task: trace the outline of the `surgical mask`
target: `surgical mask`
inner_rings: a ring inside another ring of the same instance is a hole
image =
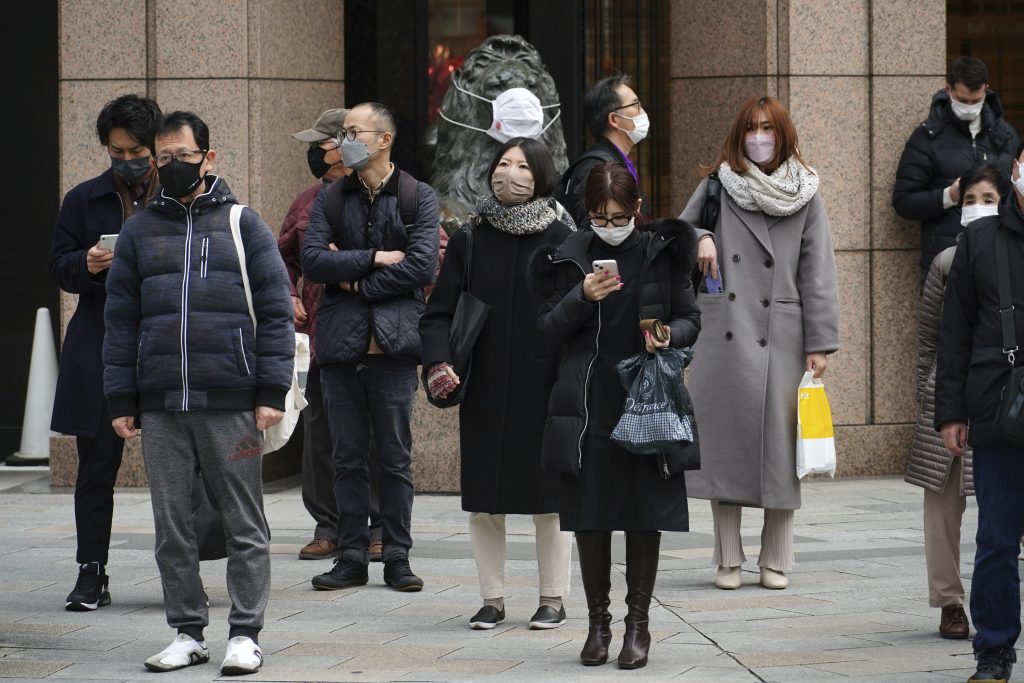
[[[649,131],[650,123],[648,113],[644,112],[636,116],[632,117],[616,113],[615,115],[619,117],[631,120],[634,124],[634,129],[629,131],[623,130],[634,145],[638,144],[647,137]]]
[[[998,204],[973,204],[975,205],[963,206],[961,214],[961,225],[965,227],[970,223],[984,217],[998,215]]]
[[[984,104],[984,100],[975,104],[967,104],[950,97],[950,105],[955,116],[960,119],[968,122],[976,120],[980,115]]]
[[[193,192],[202,180],[199,172],[204,160],[194,163],[188,163],[175,158],[158,169],[158,176],[165,195],[178,199],[186,197]]]
[[[765,134],[761,133],[746,136],[744,143],[746,156],[752,161],[758,164],[767,162],[773,158],[775,151],[775,139],[774,134],[769,133]]]
[[[442,110],[438,113],[446,121],[454,125],[485,133],[500,143],[504,143],[516,137],[539,139],[561,114],[560,110],[545,126],[544,121],[544,109],[560,108],[560,104],[542,105],[536,95],[528,89],[519,87],[506,90],[499,94],[494,101],[465,90],[453,77],[452,84],[459,92],[492,104],[492,122],[489,129],[480,128],[451,119]]]
[[[625,226],[619,227],[612,226],[604,227],[595,226],[592,222],[590,227],[598,237],[611,246],[618,246],[628,238],[635,228],[635,216]]]
[[[505,168],[499,168],[492,174],[491,187],[494,194],[501,204],[508,206],[522,204],[530,200],[534,193],[535,183],[531,173]]]
[[[340,147],[342,155],[342,161],[346,167],[359,171],[365,168],[368,164],[371,156],[380,151],[369,153],[369,144],[358,140],[351,140],[346,137],[342,141]]]
[[[134,185],[142,181],[148,174],[151,166],[150,161],[150,157],[146,157],[127,160],[111,157],[111,166],[113,171],[128,185]]]
[[[1020,174],[1016,181],[1013,181],[1013,185],[1015,189],[1023,199],[1024,197],[1024,167],[1018,170]]]
[[[307,153],[307,160],[309,168],[314,177],[320,179],[335,165],[340,162],[333,164],[326,163],[325,156],[328,151],[316,145],[312,145]]]

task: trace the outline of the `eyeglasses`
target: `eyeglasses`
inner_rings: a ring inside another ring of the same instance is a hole
[[[168,164],[173,160],[177,160],[186,163],[197,163],[208,150],[198,149],[190,151],[180,152],[173,154],[161,154],[156,156],[156,163],[159,168]]]
[[[624,105],[612,109],[611,112],[616,112],[620,110],[636,107],[636,113],[639,114],[642,107],[641,102],[638,98],[636,101],[629,104]]]
[[[629,224],[633,217],[632,215],[625,215],[607,216],[591,214],[590,216],[592,224],[598,227],[606,227],[610,224],[615,227],[624,227]]]
[[[361,130],[354,128],[340,130],[339,140],[341,138],[346,138],[351,141],[355,141],[358,135],[365,133],[374,133],[381,134],[386,131],[372,130]]]

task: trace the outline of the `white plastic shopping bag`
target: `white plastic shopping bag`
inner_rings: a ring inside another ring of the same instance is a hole
[[[798,388],[798,416],[796,466],[798,479],[812,473],[827,473],[834,477],[836,466],[836,456],[833,425],[830,408],[822,381],[813,377],[813,373],[805,372]]]

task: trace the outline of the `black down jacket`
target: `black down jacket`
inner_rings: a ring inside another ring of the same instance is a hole
[[[965,422],[969,424],[969,443],[973,446],[999,441],[991,426],[999,405],[1002,390],[1009,375],[1009,365],[1003,354],[996,261],[996,232],[1006,230],[1017,343],[1024,337],[1024,220],[1018,207],[1015,193],[1000,205],[1000,216],[977,219],[967,227],[957,247],[947,283],[939,335],[936,376],[934,425],[936,429],[949,422]],[[1024,365],[1024,351],[1016,354],[1016,365]]]
[[[952,113],[949,94],[941,90],[933,98],[928,118],[914,130],[906,144],[900,160],[892,193],[892,206],[901,217],[921,223],[922,233],[920,266],[926,270],[938,253],[956,244],[956,236],[962,231],[960,206],[944,209],[942,192],[971,167],[982,162],[992,163],[1009,174],[1012,159],[1019,144],[1018,133],[1004,120],[1001,102],[995,93],[989,92],[981,115],[982,125],[976,138],[972,138],[968,122],[959,119]]]
[[[588,396],[601,321],[600,305],[584,299],[582,285],[586,274],[592,272],[590,249],[592,240],[597,239],[592,230],[574,233],[558,248],[542,248],[531,259],[530,284],[545,300],[538,317],[541,333],[562,346],[558,376],[550,396],[542,449],[542,462],[547,464],[563,460],[566,454],[573,454],[586,467],[583,450],[584,438],[588,421]],[[644,256],[639,306],[640,318],[658,318],[671,327],[671,346],[679,348],[693,346],[700,329],[700,316],[690,278],[695,261],[696,242],[693,227],[678,219],[660,219],[650,224],[641,235],[644,241]],[[667,464],[672,475],[682,471],[683,462],[670,458]]]
[[[318,310],[315,344],[318,364],[358,362],[367,354],[372,334],[381,351],[388,356],[419,360],[421,351],[419,321],[424,309],[424,288],[434,282],[439,247],[437,195],[427,183],[417,182],[415,219],[411,225],[405,225],[400,214],[398,198],[400,171],[396,165],[388,181],[372,204],[356,172],[333,183],[318,195],[313,205],[301,254],[302,271],[307,279],[326,285]],[[326,215],[328,193],[340,193],[341,220],[339,225],[330,225]],[[404,251],[404,259],[393,265],[374,268],[374,255],[378,251]],[[358,293],[343,290],[338,283],[358,281]],[[332,243],[338,251],[329,250]]]
[[[112,418],[138,415],[145,411],[246,410],[262,405],[282,410],[292,381],[295,341],[288,277],[272,231],[253,210],[245,207],[239,220],[252,296],[256,330],[248,309],[238,256],[230,228],[230,209],[237,201],[222,178],[207,174],[205,191],[187,207],[162,193],[150,202],[148,209],[129,218],[121,231],[107,279],[106,332],[103,349],[104,387]]]

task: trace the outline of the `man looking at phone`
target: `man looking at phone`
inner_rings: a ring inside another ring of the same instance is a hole
[[[123,440],[113,431],[103,397],[101,349],[105,331],[103,315],[106,298],[106,276],[114,258],[110,238],[120,232],[124,220],[145,207],[157,187],[147,144],[153,126],[161,113],[156,101],[129,93],[107,103],[97,117],[96,132],[110,159],[110,168],[68,191],[58,215],[48,267],[53,280],[64,291],[79,295],[77,308],[69,323],[63,345],[50,429],[77,437],[78,467],[74,498],[79,574],[75,587],[66,599],[65,608],[74,611],[93,610],[110,603],[106,570],[112,521],[114,484],[122,460]]]

